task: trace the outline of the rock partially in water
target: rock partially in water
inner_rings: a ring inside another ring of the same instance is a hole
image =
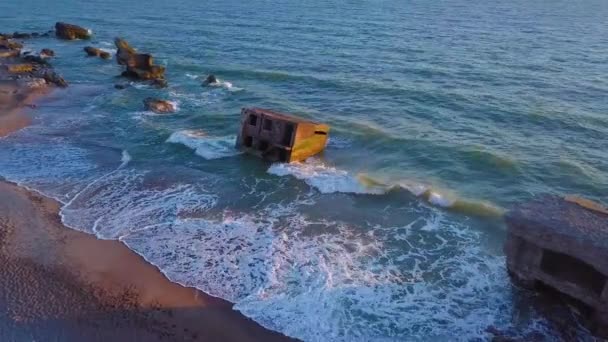
[[[55,52],[53,50],[46,48],[45,48],[41,50],[39,56],[42,58],[46,59],[55,56]]]
[[[12,35],[12,38],[17,39],[27,39],[32,38],[33,35],[29,33],[14,32]]]
[[[203,82],[203,86],[205,86],[213,84],[217,84],[218,82],[218,81],[215,75],[211,74],[207,76]]]
[[[153,58],[151,54],[139,53],[126,41],[121,38],[115,38],[115,44],[117,48],[116,58],[118,64],[126,66],[126,70],[122,74],[123,76],[138,80],[147,80],[152,81],[152,84],[166,86],[165,73],[165,67],[153,64]]]
[[[88,56],[95,57],[99,57],[103,59],[109,59],[111,58],[111,54],[109,52],[101,50],[101,49],[90,46],[88,46],[84,48],[84,50]]]
[[[125,89],[130,86],[127,84],[115,84],[114,87],[116,89],[123,90],[121,89]]]
[[[70,40],[81,39],[85,40],[91,38],[91,32],[87,29],[76,25],[60,22],[55,23],[55,32],[57,37],[61,39]]]
[[[147,98],[142,102],[144,102],[144,106],[146,110],[150,110],[156,113],[163,114],[172,113],[176,111],[176,107],[174,103],[170,101],[157,99],[153,98]]]
[[[28,62],[35,64],[44,65],[48,65],[47,58],[43,58],[42,55],[31,55],[29,54],[25,56],[24,55],[23,59]]]
[[[537,288],[542,284],[576,300],[592,311],[589,322],[594,333],[602,337],[608,337],[608,212],[601,205],[585,200],[559,197],[549,195],[536,198],[531,201],[517,205],[505,216],[508,227],[508,236],[505,246],[509,274],[520,284],[532,288]]]
[[[40,76],[44,79],[45,79],[47,83],[52,84],[53,84],[59,87],[64,88],[68,86],[68,84],[63,77],[53,70],[49,69],[46,69]]]

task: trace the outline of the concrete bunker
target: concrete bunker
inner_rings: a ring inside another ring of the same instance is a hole
[[[250,153],[274,162],[292,162],[304,160],[323,151],[327,143],[329,126],[286,114],[258,108],[244,108],[241,112],[241,127],[237,136],[236,147]]]
[[[608,337],[608,212],[595,203],[550,195],[538,197],[528,202],[517,205],[506,214],[508,232],[505,249],[509,274],[521,285],[534,289],[547,287],[575,300],[590,310],[589,324],[593,333],[604,338]]]

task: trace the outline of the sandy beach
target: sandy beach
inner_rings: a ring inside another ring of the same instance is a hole
[[[0,341],[40,340],[49,341],[105,341],[110,340],[171,341],[280,341],[288,339],[281,335],[267,330],[233,310],[231,304],[192,288],[187,288],[171,282],[155,268],[118,241],[100,240],[90,235],[69,229],[63,226],[58,215],[59,203],[2,180],[0,184],[0,289]]]

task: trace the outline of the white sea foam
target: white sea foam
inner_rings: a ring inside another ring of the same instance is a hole
[[[227,81],[224,81],[218,78],[217,81],[218,82],[208,84],[208,86],[212,87],[223,88],[229,91],[234,92],[241,91],[242,89],[243,88],[235,87],[234,87],[232,83]]]
[[[131,155],[129,154],[127,150],[123,150],[122,152],[121,159],[121,165],[118,167],[121,168],[127,165],[132,159]]]
[[[346,193],[379,195],[398,190],[405,190],[424,201],[435,206],[457,210],[470,214],[484,216],[498,216],[502,214],[502,209],[484,201],[467,200],[460,198],[451,192],[439,189],[426,184],[412,181],[385,182],[374,179],[364,174],[355,174],[324,164],[320,159],[312,157],[304,162],[287,164],[283,163],[275,163],[270,166],[268,173],[279,176],[292,176],[305,182],[322,193]]]
[[[172,280],[184,285],[197,287],[209,293],[235,302],[235,308],[267,327],[307,341],[366,341],[387,338],[398,340],[406,338],[416,340],[429,338],[467,340],[478,337],[488,325],[504,322],[510,315],[507,303],[510,291],[502,259],[485,255],[478,245],[478,234],[442,219],[441,213],[426,211],[430,217],[416,219],[402,226],[390,227],[362,227],[343,222],[312,218],[300,213],[297,202],[286,206],[274,205],[255,213],[238,213],[227,211],[215,218],[178,220],[131,233],[122,237],[122,241],[156,265]]]
[[[193,211],[209,209],[215,205],[216,196],[208,193],[199,185],[191,184],[182,184],[171,182],[152,185],[148,183],[151,178],[149,172],[142,172],[130,169],[117,169],[95,180],[86,187],[61,209],[63,223],[70,227],[91,233],[95,233],[98,237],[106,239],[117,239],[123,235],[146,227],[174,221],[179,215]]]
[[[331,166],[327,166],[320,160],[316,158],[309,158],[306,162],[298,163],[278,163],[272,164],[268,170],[268,173],[280,176],[290,175],[305,182],[319,191],[323,193],[332,193],[337,192],[363,194],[381,194],[386,192],[386,189],[371,186],[368,187],[359,182],[357,178],[348,172]]]
[[[235,135],[215,137],[206,135],[205,131],[197,130],[183,130],[181,131],[175,132],[168,138],[167,142],[172,143],[182,144],[194,150],[196,154],[208,160],[228,157],[237,155],[242,153],[235,148]]]

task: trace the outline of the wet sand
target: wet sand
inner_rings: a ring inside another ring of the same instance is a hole
[[[283,335],[267,330],[232,309],[231,303],[210,296],[198,290],[172,283],[156,268],[118,241],[100,240],[93,236],[64,227],[58,215],[60,207],[58,202],[4,181],[0,181],[0,341],[178,341],[287,341]]]
[[[28,115],[23,111],[23,106],[29,104],[35,100],[35,98],[41,96],[43,92],[34,92],[26,91],[18,87],[16,82],[11,80],[0,80],[0,137],[3,137],[17,130],[27,126],[31,121]]]

